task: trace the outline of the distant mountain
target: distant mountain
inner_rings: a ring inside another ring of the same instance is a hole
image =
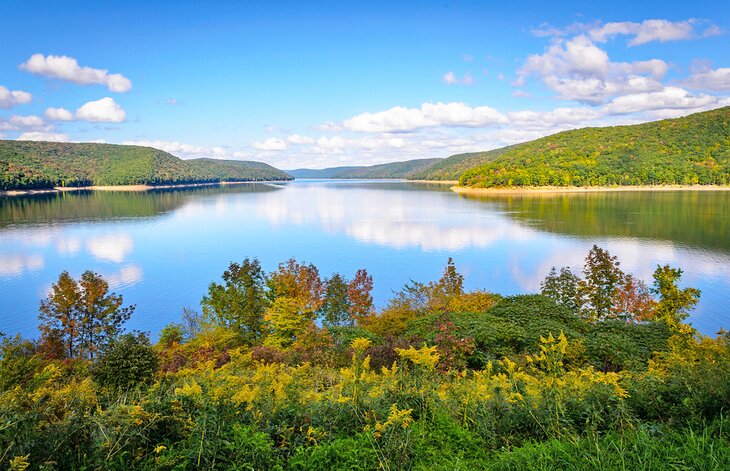
[[[214,180],[223,182],[240,181],[283,180],[291,180],[292,176],[270,165],[260,162],[250,161],[227,160],[204,158],[199,159],[193,159],[184,161],[195,173]]]
[[[237,181],[285,180],[293,178],[275,167],[257,162],[233,161],[219,161],[211,159],[182,160],[166,152],[148,147],[91,143],[66,143],[0,140],[0,190],[21,189],[45,189],[60,186],[72,187],[98,185],[135,185],[139,184],[156,185]]]
[[[684,117],[634,125],[572,130],[484,154],[475,160],[485,160],[472,168],[464,169],[465,164],[471,165],[475,161],[444,159],[440,171],[450,176],[460,172],[460,185],[475,187],[545,186],[680,185],[703,184],[730,185],[730,106]]]
[[[319,170],[309,169],[299,169],[286,171],[296,178],[353,179],[412,179],[414,175],[443,159],[419,159],[371,166],[338,167],[328,168]]]

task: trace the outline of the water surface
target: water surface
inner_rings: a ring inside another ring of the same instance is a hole
[[[359,268],[366,268],[375,278],[375,302],[380,306],[409,280],[428,281],[437,278],[448,257],[453,257],[469,288],[481,288],[505,294],[534,292],[551,267],[567,265],[579,269],[589,248],[596,243],[619,257],[623,269],[649,282],[656,265],[668,263],[684,269],[683,283],[702,289],[702,300],[690,321],[706,335],[730,326],[730,315],[726,305],[730,297],[730,192],[631,192],[474,197],[454,194],[448,186],[390,181],[303,181],[280,184],[256,184],[136,193],[108,192],[83,192],[0,198],[0,332],[36,336],[38,304],[63,269],[76,277],[88,268],[102,274],[126,301],[138,306],[127,327],[157,333],[165,324],[178,320],[183,306],[196,309],[210,282],[218,279],[229,262],[257,256],[268,271],[290,257],[316,264],[324,276],[336,271],[351,276]]]

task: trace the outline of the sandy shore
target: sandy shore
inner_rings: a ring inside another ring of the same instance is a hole
[[[15,196],[39,194],[80,191],[107,191],[130,192],[141,192],[160,189],[188,188],[214,186],[235,185],[258,183],[281,183],[289,181],[281,180],[274,180],[272,181],[252,181],[230,182],[220,182],[168,185],[126,185],[104,186],[66,187],[56,187],[53,189],[29,190],[20,190],[0,191],[0,195],[7,196]]]
[[[511,195],[573,193],[608,192],[663,191],[730,191],[730,186],[710,185],[659,185],[655,186],[618,186],[606,187],[602,186],[588,187],[523,187],[501,188],[475,188],[456,186],[452,186],[451,190],[459,194],[472,195]]]
[[[418,183],[439,184],[458,185],[458,180],[406,180],[409,182]]]

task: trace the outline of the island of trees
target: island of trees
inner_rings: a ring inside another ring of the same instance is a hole
[[[409,283],[378,312],[370,296],[374,281],[365,270],[322,277],[315,266],[290,259],[268,274],[255,258],[232,263],[202,299],[200,312],[185,309],[180,322],[166,326],[153,346],[147,334],[124,331],[124,323],[135,311],[97,275],[88,271],[77,279],[63,272],[40,305],[40,336],[35,340],[5,336],[0,347],[0,466],[7,469],[175,469],[295,470],[458,469],[727,469],[730,459],[730,336],[722,330],[716,338],[703,337],[684,321],[701,296],[698,290],[681,286],[681,269],[658,265],[650,285],[622,271],[618,259],[596,246],[586,258],[582,271],[555,267],[541,284],[541,293],[506,297],[481,290],[470,291],[450,258],[439,281]]]
[[[88,143],[62,143],[0,140],[0,190],[27,190],[50,189],[57,187],[111,186],[120,185],[173,185],[197,183],[290,180],[291,176],[269,165],[258,162],[205,159],[182,160],[166,152],[149,147]]]

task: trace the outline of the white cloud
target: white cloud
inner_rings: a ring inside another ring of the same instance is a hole
[[[96,101],[91,101],[85,104],[76,110],[76,119],[92,122],[115,122],[117,123],[126,121],[126,113],[111,97],[106,97]]]
[[[467,73],[461,78],[457,77],[454,72],[450,71],[442,76],[442,80],[446,83],[451,85],[456,84],[470,85],[474,84],[473,76]]]
[[[33,115],[22,116],[14,115],[7,120],[0,120],[0,130],[11,131],[49,131],[53,129],[53,125],[45,122],[41,117]]]
[[[694,95],[686,90],[678,87],[667,87],[662,90],[657,92],[644,93],[621,96],[614,99],[608,104],[603,107],[604,111],[609,114],[625,114],[653,110],[697,109],[716,104],[718,100],[717,97],[704,94]]]
[[[286,139],[288,143],[296,145],[311,144],[315,143],[315,139],[312,138],[307,136],[301,136],[297,134],[289,135]]]
[[[532,30],[533,35],[539,37],[561,37],[585,34],[595,42],[605,42],[618,36],[628,36],[632,38],[628,41],[628,46],[636,46],[656,41],[664,42],[704,38],[723,34],[723,30],[717,26],[704,20],[692,19],[681,21],[671,21],[664,19],[649,19],[641,22],[613,22],[603,23],[599,22],[587,23],[576,22],[561,28],[552,26],[545,23]]]
[[[633,62],[612,62],[605,51],[597,46],[584,34],[568,40],[560,39],[553,41],[543,54],[530,55],[519,71],[519,79],[513,84],[521,87],[529,76],[538,76],[546,86],[556,92],[561,99],[572,100],[594,105],[604,103],[609,97],[633,93],[643,93],[662,89],[661,80],[667,72],[669,67],[664,61],[657,59]]]
[[[275,138],[269,138],[263,141],[257,141],[253,143],[253,148],[264,151],[281,151],[287,149],[287,143],[281,139]]]
[[[23,116],[19,116],[15,115],[10,118],[9,123],[19,128],[37,128],[41,127],[45,125],[43,119],[38,116],[33,115]]]
[[[633,37],[628,43],[629,47],[644,44],[655,41],[663,42],[692,39],[694,37],[696,21],[690,20],[674,22],[661,19],[649,19],[640,23],[634,22],[609,22],[600,27],[592,29],[588,33],[593,40],[600,42],[604,42],[618,35],[628,35]]]
[[[594,108],[576,107],[563,107],[548,111],[534,111],[526,110],[507,113],[507,116],[512,126],[525,129],[552,129],[566,125],[577,125],[601,118],[604,114]]]
[[[226,150],[222,147],[217,146],[213,147],[206,147],[183,143],[176,141],[154,140],[131,140],[121,143],[125,145],[132,145],[156,148],[172,154],[184,159],[189,158],[197,158],[202,157],[219,158],[227,155]]]
[[[471,107],[461,102],[443,103],[438,103],[423,103],[420,108],[413,108],[395,107],[385,111],[374,113],[363,113],[347,120],[343,124],[344,128],[358,132],[407,132],[423,128],[443,126],[460,127],[478,127],[507,122],[506,118],[495,109],[487,106]]]
[[[49,108],[43,113],[49,120],[56,121],[73,121],[74,117],[72,113],[68,110],[64,108]]]
[[[691,88],[720,91],[730,91],[730,68],[717,68],[719,69],[701,71],[693,74],[684,82],[684,85]]]
[[[98,84],[106,86],[110,91],[121,93],[130,91],[132,87],[132,82],[127,78],[120,74],[111,74],[105,69],[98,69],[79,66],[77,60],[71,57],[38,54],[34,54],[24,63],[19,66],[20,69],[34,74],[46,77],[69,81],[79,84]]]
[[[67,135],[63,133],[59,133],[36,131],[30,132],[24,132],[16,139],[22,141],[37,141],[60,142],[68,142],[69,139]]]
[[[28,92],[17,90],[10,90],[4,86],[0,86],[0,109],[8,109],[13,107],[17,105],[28,103],[32,101],[32,95]]]

